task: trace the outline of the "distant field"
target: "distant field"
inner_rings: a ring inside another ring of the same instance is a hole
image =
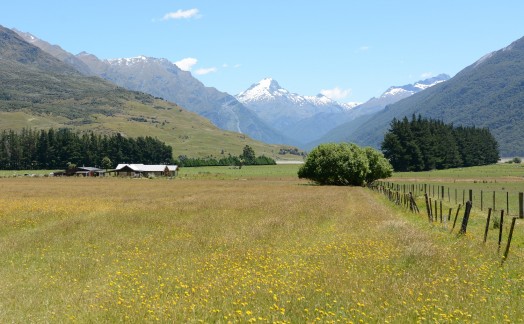
[[[181,168],[179,172],[179,179],[193,179],[197,178],[216,179],[297,179],[297,172],[301,165],[293,164],[283,164],[281,165],[255,166],[245,166],[240,169],[233,167],[222,166],[216,167],[201,167]]]
[[[498,164],[486,166],[412,173],[414,172],[396,173],[388,181],[396,184],[403,185],[417,184],[421,186],[426,183],[426,188],[432,197],[438,196],[440,188],[444,185],[444,196],[446,201],[463,204],[469,197],[469,190],[472,190],[473,198],[473,205],[475,209],[481,209],[485,211],[490,207],[497,210],[505,209],[515,216],[518,211],[518,198],[519,192],[524,192],[524,164]],[[419,191],[418,194],[424,194]]]
[[[248,178],[252,179],[269,178],[297,178],[297,173],[300,166],[299,164],[281,164],[277,165],[257,166],[245,166],[240,169],[236,167],[223,166],[201,167],[186,167],[180,168],[179,175],[179,179],[200,179],[204,178],[215,179],[233,179]],[[56,170],[0,170],[0,177],[43,176],[48,175]]]
[[[524,320],[522,308],[524,285],[524,242],[520,223],[508,261],[501,267],[494,234],[490,233],[488,244],[484,246],[476,235],[483,227],[475,218],[467,236],[458,237],[441,224],[428,224],[427,217],[408,213],[393,205],[382,196],[365,188],[315,186],[296,178],[296,166],[235,168],[183,168],[178,179],[153,179],[13,177],[0,179],[0,314],[3,322],[294,322],[468,322],[495,323]]]

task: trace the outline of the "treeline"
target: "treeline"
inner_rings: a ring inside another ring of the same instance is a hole
[[[493,164],[499,160],[499,152],[498,143],[487,128],[463,127],[465,126],[455,127],[451,124],[445,124],[441,121],[423,118],[419,115],[417,119],[414,114],[410,122],[406,116],[401,120],[394,119],[391,123],[389,131],[385,135],[381,147],[385,157],[390,161],[395,171],[421,171]]]
[[[104,163],[107,167],[108,157],[112,168],[118,163],[134,163],[155,164],[164,163],[169,164],[173,163],[172,154],[172,147],[157,139],[150,137],[125,138],[121,134],[107,135],[102,135],[91,132],[75,132],[66,128],[43,130],[24,129],[19,132],[3,130],[0,134],[0,169],[9,170],[56,169],[62,169],[71,164],[102,167]],[[105,158],[106,163],[101,162]]]
[[[229,155],[218,159],[213,157],[201,158],[192,158],[185,156],[179,156],[177,162],[179,166],[189,167],[212,166],[236,166],[241,167],[245,165],[275,165],[276,161],[269,157],[263,155],[257,156],[252,148],[248,145],[246,145],[243,150],[242,154],[238,156]]]

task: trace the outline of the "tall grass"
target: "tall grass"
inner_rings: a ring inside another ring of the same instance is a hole
[[[1,179],[0,214],[0,316],[3,322],[198,322],[417,322],[496,322],[524,320],[520,304],[523,298],[524,279],[521,270],[524,260],[517,251],[501,268],[499,255],[469,235],[458,237],[427,223],[422,216],[407,214],[400,208],[393,207],[379,195],[364,188],[322,187],[278,176],[262,179],[248,176],[222,180],[205,177],[195,180],[183,179],[169,180],[16,178]]]

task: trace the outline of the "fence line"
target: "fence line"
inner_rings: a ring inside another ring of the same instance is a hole
[[[436,198],[435,195],[435,185],[419,184],[401,184],[382,181],[378,181],[368,186],[373,190],[377,191],[383,194],[392,202],[409,210],[414,213],[420,213],[416,200],[417,195],[416,192],[424,193],[424,200],[429,223],[435,222],[446,223],[451,221],[452,208],[449,208],[447,219],[443,215],[443,203],[446,197],[445,193],[447,192],[447,201],[451,204],[451,196],[449,187],[441,186],[436,186]],[[461,206],[465,206],[464,214],[458,235],[465,235],[474,199],[473,190],[468,189],[468,199],[466,202],[466,189],[462,189],[462,204],[459,203],[456,212],[450,233],[454,232]],[[508,236],[505,250],[502,258],[501,265],[504,263],[508,256],[509,251],[515,225],[518,218],[524,218],[524,193],[518,192],[518,217],[512,217],[510,232]],[[497,249],[500,253],[503,236],[504,218],[505,210],[500,208],[500,216],[496,223],[494,220],[494,228],[499,228]],[[489,207],[486,225],[484,232],[483,242],[486,243],[487,238],[490,225],[491,214],[496,211],[496,191],[493,191],[493,195],[492,207]],[[483,190],[480,190],[480,211],[482,212],[484,207]],[[506,190],[506,214],[509,218],[509,193]],[[455,204],[459,202],[458,197],[457,190],[455,187]]]

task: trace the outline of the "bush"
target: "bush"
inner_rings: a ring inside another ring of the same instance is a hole
[[[328,144],[322,144],[313,149],[308,156],[304,165],[299,169],[298,174],[299,178],[303,178],[311,180],[321,185],[346,185],[361,186],[380,178],[385,178],[390,176],[392,172],[392,167],[382,154],[375,150],[370,148],[363,149],[354,144],[342,143],[340,144],[330,143]]]

